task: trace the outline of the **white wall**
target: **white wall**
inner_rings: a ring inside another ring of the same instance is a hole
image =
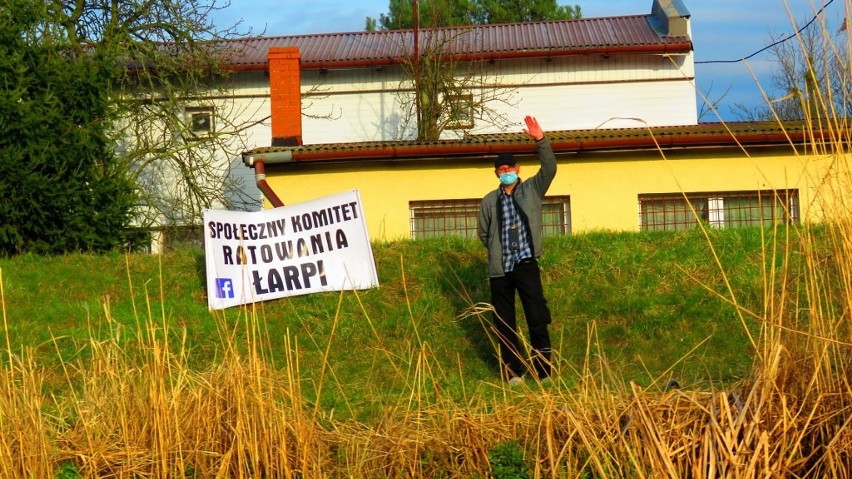
[[[697,125],[692,54],[675,56],[651,55],[599,55],[509,60],[478,65],[476,70],[484,88],[471,87],[472,94],[500,91],[500,99],[488,102],[488,106],[498,119],[494,123],[479,118],[470,134],[516,131],[524,114],[535,114],[548,129],[559,130],[648,126]],[[414,114],[404,104],[411,91],[399,66],[378,69],[334,70],[323,72],[309,71],[303,72],[303,140],[305,144],[339,143],[412,139],[416,131],[412,119]],[[448,131],[446,137],[460,136]]]

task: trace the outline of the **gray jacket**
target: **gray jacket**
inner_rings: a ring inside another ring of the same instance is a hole
[[[537,151],[541,164],[539,171],[531,178],[516,185],[513,194],[517,203],[527,218],[532,238],[533,253],[536,258],[540,256],[542,249],[542,201],[556,174],[556,161],[552,149],[545,137],[544,138],[536,143]],[[478,222],[478,238],[488,250],[489,277],[499,277],[504,276],[502,261],[502,248],[500,230],[500,219],[499,204],[500,186],[486,195],[482,200]]]

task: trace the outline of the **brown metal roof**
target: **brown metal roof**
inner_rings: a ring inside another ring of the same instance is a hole
[[[670,148],[707,146],[724,147],[763,145],[801,145],[803,141],[826,138],[830,132],[838,129],[811,129],[804,121],[780,123],[774,122],[750,122],[704,123],[696,125],[647,128],[633,128],[557,131],[549,131],[545,134],[556,153],[573,153],[585,151],[612,151],[634,149]],[[270,147],[258,148],[242,154],[245,159],[263,160],[265,156],[288,151],[292,158],[290,164],[325,162],[344,162],[378,160],[444,160],[455,157],[472,157],[497,154],[501,152],[528,153],[534,151],[534,147],[528,137],[520,132],[506,134],[476,135],[460,140],[366,142],[339,144],[319,144],[294,147]]]
[[[422,49],[432,41],[448,46],[448,53],[458,58],[492,59],[518,57],[553,56],[598,53],[685,53],[692,50],[691,39],[686,36],[662,36],[652,27],[650,14],[628,16],[452,27],[430,30],[420,30],[418,42]],[[337,33],[287,36],[261,37],[224,43],[233,53],[229,62],[232,68],[243,70],[264,70],[267,66],[267,55],[270,47],[296,46],[301,54],[302,68],[337,68],[398,63],[413,51],[413,30]]]

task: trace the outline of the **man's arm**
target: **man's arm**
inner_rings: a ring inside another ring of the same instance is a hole
[[[529,180],[535,184],[542,198],[549,187],[556,174],[556,161],[552,149],[544,137],[544,133],[536,118],[528,115],[524,119],[527,127],[522,131],[527,135],[536,141],[537,152],[541,163],[541,167],[537,174]]]
[[[485,247],[488,247],[488,240],[491,218],[491,213],[488,209],[486,199],[483,199],[480,207],[480,211],[478,219],[478,228],[477,234],[480,241]]]

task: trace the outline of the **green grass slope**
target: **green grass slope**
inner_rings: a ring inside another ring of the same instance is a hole
[[[74,255],[54,257],[24,256],[0,260],[8,347],[14,355],[27,350],[62,384],[62,364],[91,355],[91,338],[116,338],[132,354],[134,342],[153,328],[183,351],[192,367],[202,370],[213,367],[225,346],[234,344],[258,347],[273,366],[296,360],[303,393],[325,410],[353,416],[372,415],[411,390],[428,391],[469,402],[479,394],[499,393],[500,381],[487,303],[489,298],[484,248],[474,240],[450,239],[373,244],[381,287],[372,290],[300,296],[217,312],[207,311],[202,250],[181,250],[162,255]],[[546,294],[554,319],[551,332],[556,353],[557,387],[572,387],[587,373],[589,361],[606,367],[595,369],[644,386],[663,387],[672,378],[683,384],[729,383],[749,373],[753,355],[749,335],[757,333],[767,300],[765,282],[777,269],[795,267],[798,248],[794,240],[787,246],[783,231],[739,230],[711,231],[709,240],[699,231],[676,233],[590,233],[547,239],[541,263]]]

